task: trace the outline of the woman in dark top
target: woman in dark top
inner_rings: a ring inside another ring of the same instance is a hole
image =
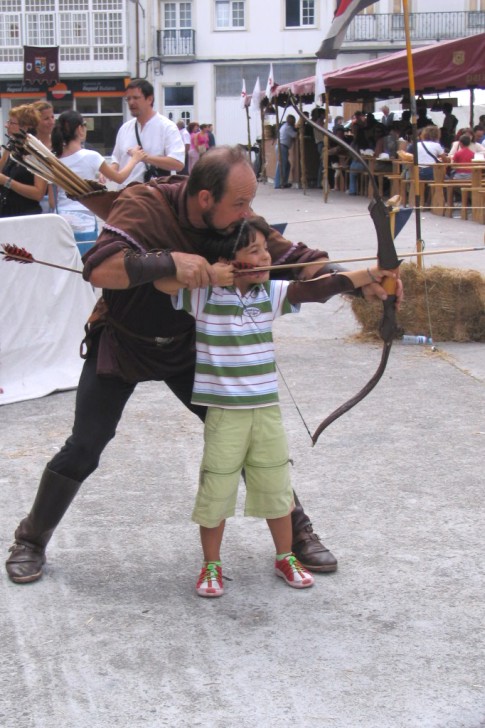
[[[0,161],[0,217],[9,217],[25,215],[40,214],[42,210],[40,203],[46,192],[47,184],[43,179],[33,174],[12,159],[9,151],[5,150]],[[6,127],[7,135],[11,136],[22,130],[35,135],[39,119],[39,113],[30,105],[23,105],[11,109]]]

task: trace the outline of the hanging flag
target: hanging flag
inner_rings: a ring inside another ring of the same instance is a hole
[[[265,96],[271,101],[273,94],[273,89],[275,86],[274,76],[273,73],[273,65],[271,62],[270,66],[270,70],[267,83],[265,92]]]
[[[241,108],[246,108],[248,105],[248,99],[246,89],[246,85],[244,77],[242,80],[241,102]]]
[[[44,47],[24,46],[24,83],[52,85],[59,82],[59,47]]]
[[[325,94],[324,72],[326,64],[325,60],[319,58],[316,63],[315,82],[315,87],[314,94],[315,102],[318,103],[318,97]]]
[[[337,0],[335,14],[331,26],[327,35],[316,54],[317,58],[324,59],[335,59],[343,42],[348,25],[357,14],[370,5],[374,4],[375,0]]]
[[[256,80],[254,88],[252,93],[250,105],[250,110],[258,114],[260,110],[260,105],[262,97],[259,75]]]

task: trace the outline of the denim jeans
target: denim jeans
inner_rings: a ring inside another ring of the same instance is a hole
[[[280,171],[279,154],[279,146],[276,147],[277,162],[275,174],[274,184],[274,188],[276,189],[280,188],[288,183],[289,176],[291,167],[289,160],[289,147],[283,144],[280,145],[281,151],[281,157],[283,174],[281,175]]]
[[[349,177],[349,186],[348,193],[352,195],[356,195],[358,190],[357,189],[357,181],[358,175],[352,172],[364,170],[365,169],[364,165],[360,162],[356,160],[352,160],[349,167],[350,172]]]

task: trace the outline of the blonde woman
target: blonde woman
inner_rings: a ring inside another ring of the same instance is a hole
[[[55,122],[54,110],[52,104],[44,100],[40,100],[31,104],[34,110],[38,112],[39,116],[39,121],[36,134],[37,138],[41,141],[44,146],[50,150],[52,149],[52,142],[51,137]],[[55,197],[52,184],[48,184],[47,193],[45,197],[41,200],[41,205],[43,212],[51,212],[55,211]]]
[[[417,145],[418,163],[420,167],[419,172],[419,176],[421,180],[433,180],[433,165],[442,162],[450,162],[449,158],[440,143],[440,129],[436,126],[427,126],[421,130],[420,139]]]
[[[36,136],[50,151],[52,147],[51,135],[55,124],[55,119],[53,106],[49,102],[42,100],[31,103],[32,108],[39,114],[39,119]]]
[[[5,150],[0,160],[0,217],[10,217],[37,214],[42,213],[40,202],[46,193],[47,183],[41,178],[33,174],[23,166],[17,163],[12,159],[9,151]],[[8,136],[12,136],[20,131],[36,134],[39,122],[39,113],[30,105],[23,105],[10,109],[9,118],[6,124],[6,131]]]

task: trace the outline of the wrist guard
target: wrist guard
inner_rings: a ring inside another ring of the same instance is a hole
[[[352,292],[355,290],[352,281],[343,274],[334,273],[324,278],[312,279],[290,283],[288,290],[288,299],[291,304],[295,304],[307,302],[325,302],[334,295]]]
[[[145,253],[137,253],[130,251],[125,254],[124,261],[125,269],[129,279],[130,288],[142,285],[164,277],[171,277],[176,276],[176,267],[169,250],[155,250]]]
[[[347,269],[340,264],[330,262],[325,265],[319,273],[321,274],[328,273],[334,274],[335,273],[344,273]],[[348,291],[344,292],[355,298],[363,298],[362,288],[353,288],[353,290]]]
[[[346,269],[340,264],[336,263],[332,263],[331,261],[323,265],[322,269],[319,271],[318,275],[329,274],[341,272],[345,272]]]

